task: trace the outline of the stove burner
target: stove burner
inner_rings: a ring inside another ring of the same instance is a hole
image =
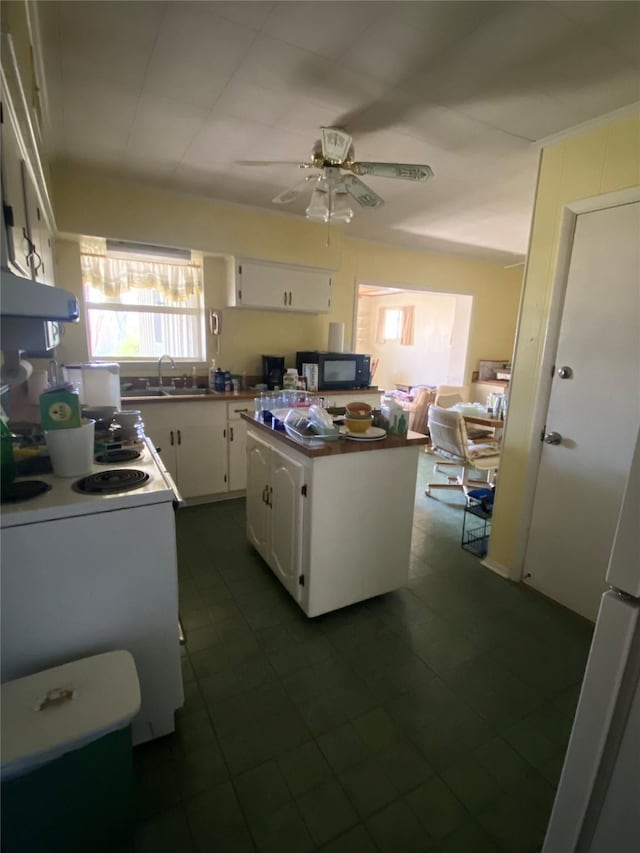
[[[132,461],[141,457],[141,452],[131,449],[122,448],[120,449],[109,450],[96,456],[95,459],[96,463],[103,464],[112,464],[128,462]]]
[[[149,480],[149,476],[146,472],[135,469],[112,469],[106,471],[93,474],[76,481],[72,486],[73,490],[82,494],[105,494],[133,490],[140,487]]]
[[[33,480],[26,480],[24,481],[16,481],[9,486],[7,492],[2,494],[1,503],[17,503],[31,499],[45,493],[51,489],[50,485],[43,481]]]

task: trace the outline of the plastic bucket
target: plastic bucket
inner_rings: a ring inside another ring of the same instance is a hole
[[[45,438],[55,476],[62,477],[77,477],[91,472],[93,462],[94,452],[95,420],[85,420],[80,427],[45,431]]]

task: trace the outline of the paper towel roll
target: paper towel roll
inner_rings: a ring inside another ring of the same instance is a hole
[[[35,371],[28,380],[28,397],[29,403],[37,405],[41,394],[48,389],[48,376],[46,371]]]
[[[345,325],[341,322],[332,322],[329,324],[328,345],[328,352],[344,352],[344,337]]]
[[[0,372],[0,378],[2,383],[6,383],[12,386],[21,384],[27,381],[33,372],[33,368],[30,362],[18,358],[15,352],[5,353],[5,361]]]

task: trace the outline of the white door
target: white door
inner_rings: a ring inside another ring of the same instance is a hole
[[[266,264],[258,264],[243,260],[236,266],[236,291],[238,305],[245,307],[262,308],[260,307],[282,310],[288,310],[288,294],[282,281],[282,274],[279,267]]]
[[[298,272],[289,276],[286,283],[289,295],[289,305],[292,310],[316,313],[329,313],[331,301],[331,277],[327,272],[321,271],[308,270],[303,272]]]
[[[228,471],[228,485],[230,491],[244,490],[246,486],[247,475],[246,474],[246,423],[242,420],[229,421],[227,427],[229,456]]]
[[[545,432],[560,434],[560,444],[543,444],[525,561],[525,583],[589,619],[595,619],[600,598],[605,586],[604,579],[640,420],[640,202],[578,215],[577,219]],[[560,378],[559,369],[570,368],[570,378]]]
[[[297,601],[299,595],[300,587],[298,583],[302,528],[302,519],[301,504],[304,499],[301,492],[304,481],[304,466],[300,463],[284,456],[272,449],[269,502],[271,511],[269,554],[267,561],[273,569],[284,586]]]
[[[177,452],[177,435],[170,418],[164,410],[162,404],[152,404],[139,407],[144,424],[145,434],[151,439],[161,458],[164,465],[178,486]]]
[[[2,262],[10,261],[19,268],[24,276],[31,277],[29,244],[27,238],[27,220],[23,180],[23,161],[18,141],[11,119],[7,116],[1,126],[2,156],[2,189],[3,203],[11,209],[11,219],[14,225],[5,225],[2,230]]]
[[[178,486],[184,498],[190,498],[227,492],[227,447],[224,423],[211,425],[187,425],[183,423],[175,429],[177,445],[178,471]]]
[[[267,552],[269,509],[267,502],[267,496],[270,472],[270,450],[269,446],[252,435],[248,435],[246,439],[247,451],[246,471],[247,469],[246,498],[247,533],[248,539],[263,557],[267,560]]]

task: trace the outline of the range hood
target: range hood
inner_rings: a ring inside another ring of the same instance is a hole
[[[16,275],[5,268],[1,269],[0,304],[0,315],[4,318],[14,317],[63,322],[76,322],[80,316],[79,304],[77,299],[71,292]]]

